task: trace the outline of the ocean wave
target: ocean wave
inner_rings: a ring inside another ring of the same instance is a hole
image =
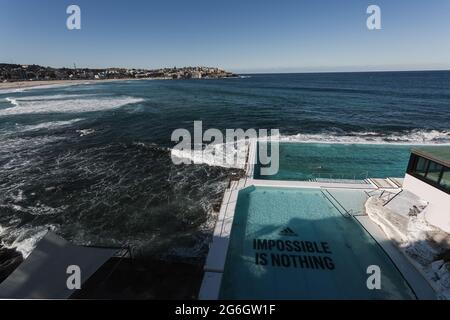
[[[23,92],[25,88],[16,88],[12,89],[4,89],[0,90],[0,95],[5,94],[18,93]]]
[[[88,85],[92,83],[87,82],[85,83],[60,83],[41,85],[37,85],[26,87],[3,89],[0,90],[0,95],[3,94],[18,93],[27,91],[31,91],[45,89],[54,89],[67,87],[81,85]]]
[[[174,166],[167,148],[150,143],[136,142],[134,143],[117,143],[80,150],[71,150],[55,157],[46,152],[45,155],[52,157],[52,161],[42,161],[28,165],[26,171],[19,168],[8,169],[9,183],[2,187],[2,194],[0,198],[0,211],[6,212],[0,221],[6,229],[3,239],[8,248],[16,248],[26,256],[35,246],[50,223],[55,227],[60,235],[74,243],[116,245],[126,243],[142,254],[161,257],[169,256],[178,259],[205,257],[208,241],[214,227],[213,205],[219,202],[227,183],[227,178],[233,170],[203,165]],[[161,226],[157,221],[165,221]],[[18,165],[17,158],[13,164]],[[175,235],[172,230],[178,230]],[[44,227],[37,229],[37,225]]]
[[[9,249],[14,249],[20,252],[25,259],[32,252],[36,245],[45,235],[49,230],[55,231],[56,227],[52,225],[46,225],[31,228],[30,227],[12,228],[4,228],[1,230],[2,240],[1,244],[5,247]]]
[[[45,129],[53,129],[61,127],[68,126],[80,121],[85,120],[81,118],[77,118],[75,119],[65,121],[61,121],[45,122],[33,125],[17,125],[17,127],[18,131],[25,132],[38,130]]]
[[[12,105],[17,106],[18,106],[18,104],[17,99],[8,97],[4,99],[12,104]]]
[[[179,159],[188,160],[185,162],[196,164],[205,164],[211,166],[215,166],[229,168],[243,169],[245,168],[247,152],[247,143],[241,141],[241,143],[227,143],[210,145],[202,151],[198,150],[186,150],[172,149],[171,152],[172,157]],[[231,152],[227,150],[228,148]]]
[[[82,137],[93,134],[94,132],[95,134],[95,130],[93,129],[82,129],[80,130],[76,130],[77,133],[79,133],[79,136]]]
[[[61,100],[65,100],[79,98],[83,98],[96,97],[96,95],[90,94],[92,95],[71,94],[59,94],[55,95],[37,95],[21,97],[12,98],[10,97],[4,98],[8,101],[9,101],[14,104],[18,104],[18,102],[23,101],[34,101]]]
[[[3,139],[0,151],[0,155],[4,155],[10,153],[13,155],[17,155],[19,152],[24,151],[31,152],[35,151],[39,151],[39,148],[47,144],[49,144],[67,139],[65,137],[53,136],[42,136],[44,137],[32,138],[27,138],[15,137],[11,138]]]
[[[54,208],[41,203],[39,203],[35,206],[33,206],[25,207],[17,204],[11,203],[9,204],[3,205],[5,204],[0,204],[0,208],[7,208],[17,212],[26,213],[27,213],[34,216],[46,216],[55,215],[64,211],[64,210],[68,207],[64,206],[58,208]]]
[[[316,143],[339,144],[382,144],[405,145],[429,145],[433,144],[440,145],[450,145],[450,131],[426,130],[412,130],[408,132],[402,132],[387,134],[382,134],[374,132],[350,132],[345,134],[336,132],[320,133],[315,134],[309,133],[301,133],[293,135],[286,135],[272,136],[271,141],[291,143]],[[239,143],[240,149],[238,150],[232,148],[232,152],[227,154],[225,146],[228,144],[217,144],[211,147],[210,152],[206,152],[190,150],[185,150],[171,149],[171,156],[180,159],[186,159],[188,163],[199,164],[203,164],[228,168],[244,169],[245,167],[247,152],[247,144]],[[267,140],[267,138],[260,138],[259,141]]]
[[[281,135],[276,139],[281,142],[323,143],[360,144],[402,144],[407,145],[442,144],[450,144],[450,131],[445,130],[441,131],[437,130],[412,130],[407,132],[401,132],[385,134],[381,134],[376,132],[354,132],[344,133],[344,134],[335,132],[314,134],[302,133],[291,135]]]
[[[64,98],[60,97],[43,99],[39,96],[32,99],[29,97],[25,99],[23,98],[7,98],[13,105],[13,107],[2,109],[0,109],[0,116],[12,115],[29,114],[62,113],[78,113],[100,111],[115,109],[126,105],[145,101],[141,98],[129,97],[112,97],[84,98]]]

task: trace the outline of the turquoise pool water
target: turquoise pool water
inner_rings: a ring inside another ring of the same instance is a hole
[[[260,176],[260,163],[255,165],[255,178],[267,180],[308,180],[314,178],[355,179],[363,179],[367,177],[377,178],[396,177],[403,177],[407,166],[410,154],[411,146],[403,145],[395,145],[385,144],[381,145],[361,144],[326,144],[304,143],[280,143],[280,167],[277,175],[267,176]]]
[[[344,218],[323,195],[320,189],[300,189],[257,187],[251,187],[240,191],[237,204],[220,294],[221,299],[414,299],[415,295],[389,258],[379,246],[353,218]],[[356,212],[361,211],[364,201],[360,191],[344,191],[329,190],[342,201],[347,201],[347,209]],[[381,271],[381,290],[369,290],[366,283],[368,278],[367,269],[371,265],[378,265]]]

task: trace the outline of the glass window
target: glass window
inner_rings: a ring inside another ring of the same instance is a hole
[[[443,166],[434,162],[431,161],[429,167],[426,177],[428,181],[429,180],[436,183],[439,181],[440,176]]]
[[[426,159],[421,157],[417,157],[416,160],[413,170],[414,173],[423,176],[425,176],[427,168],[429,161]]]
[[[446,189],[450,191],[450,168],[445,168],[442,178],[440,182],[440,185],[444,187]]]

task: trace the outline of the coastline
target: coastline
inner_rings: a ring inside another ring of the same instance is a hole
[[[41,87],[52,86],[62,86],[83,85],[87,85],[92,84],[113,82],[128,81],[156,80],[179,80],[181,79],[163,78],[121,78],[119,79],[102,79],[94,80],[90,79],[82,80],[46,80],[28,81],[6,82],[0,82],[0,91],[5,90],[12,90],[29,89]],[[239,77],[225,77],[217,79],[228,79],[237,78]],[[211,78],[204,78],[205,81]]]
[[[29,81],[7,82],[0,83],[0,90],[6,89],[10,89],[14,90],[15,89],[34,88],[44,86],[49,86],[56,85],[54,86],[65,85],[75,85],[86,84],[103,83],[119,81],[140,80],[135,78],[125,78],[121,79],[111,79],[89,80],[49,80]]]

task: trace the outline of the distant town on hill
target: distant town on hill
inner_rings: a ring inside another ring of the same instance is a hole
[[[139,78],[144,79],[209,79],[236,77],[237,75],[219,68],[213,67],[185,67],[179,68],[175,67],[150,70],[144,69],[111,68],[101,69],[77,68],[59,68],[45,67],[37,65],[0,64],[0,82],[33,81],[44,80],[48,81],[55,80],[91,80],[114,79],[135,79]]]

